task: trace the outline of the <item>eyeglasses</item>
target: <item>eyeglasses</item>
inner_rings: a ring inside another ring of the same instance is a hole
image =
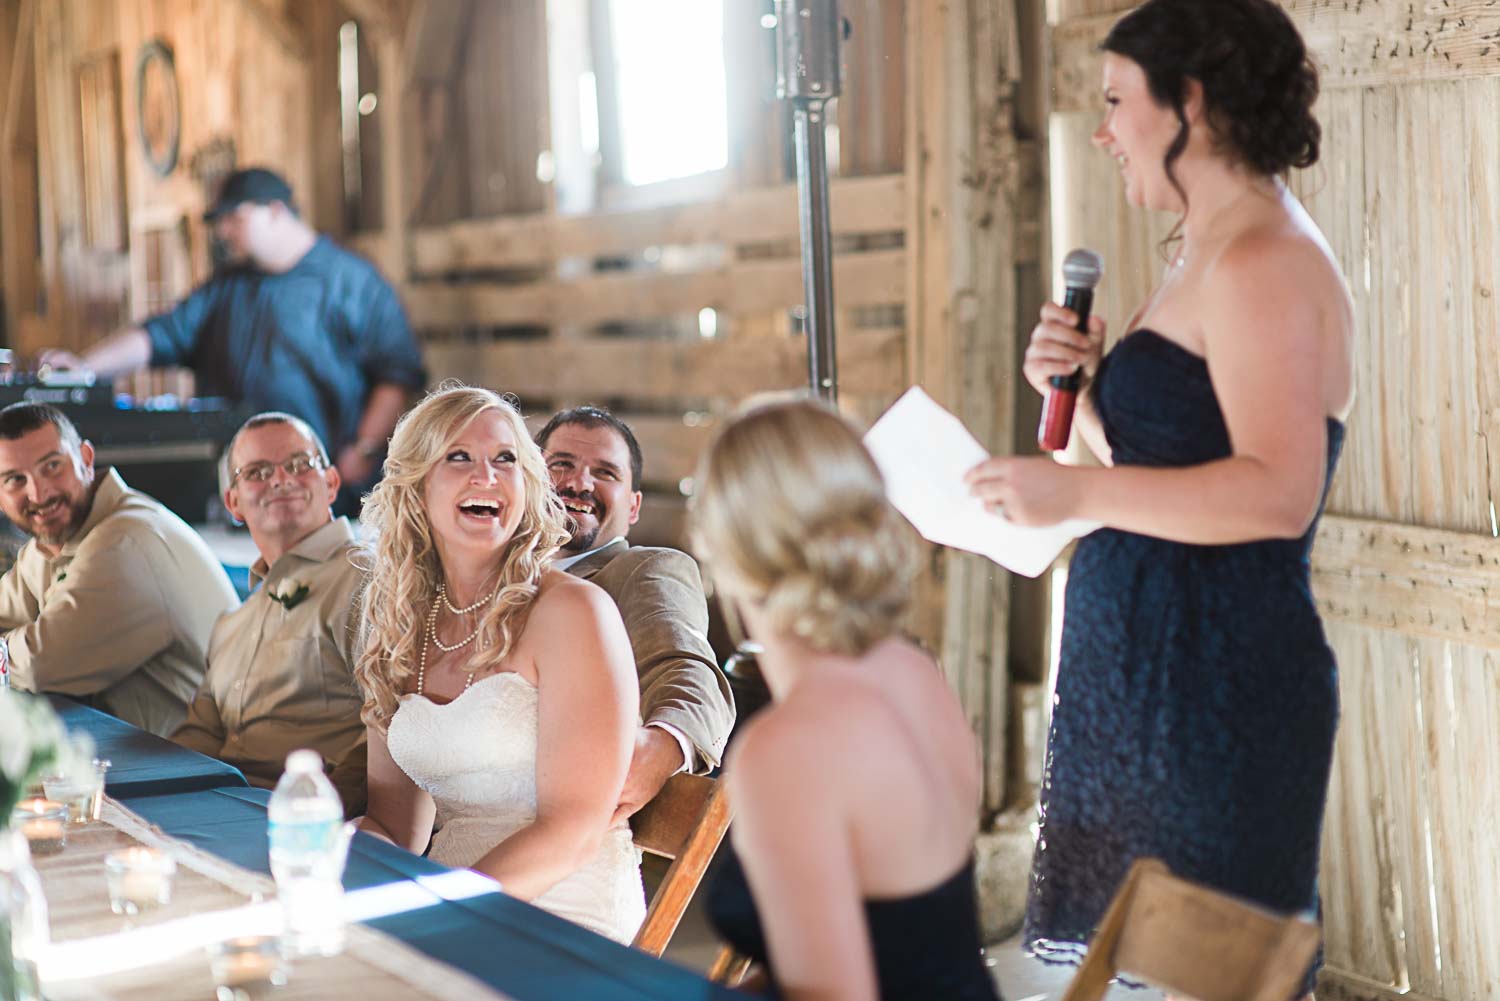
[[[313,470],[320,470],[326,467],[326,462],[321,456],[304,453],[298,453],[279,463],[263,461],[248,464],[235,470],[230,483],[245,480],[258,483],[267,482],[273,477],[276,469],[280,468],[293,477],[300,477]]]

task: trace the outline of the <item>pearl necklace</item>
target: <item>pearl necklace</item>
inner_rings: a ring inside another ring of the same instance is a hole
[[[446,606],[450,613],[457,615],[467,614],[477,609],[491,600],[495,595],[498,587],[472,604],[463,608],[456,608],[447,597],[444,583],[440,582],[437,587],[438,596]]]
[[[428,640],[439,649],[445,652],[453,652],[471,643],[478,635],[480,627],[476,628],[467,638],[452,646],[447,646],[438,639],[436,631],[436,621],[440,603],[445,600],[440,586],[439,596],[434,602],[427,618],[426,630],[419,654],[419,667],[416,694],[421,695],[424,690]],[[470,671],[467,675],[462,692],[466,692],[471,685],[476,672]]]

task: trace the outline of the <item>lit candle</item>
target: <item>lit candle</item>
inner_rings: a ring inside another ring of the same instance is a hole
[[[133,914],[169,903],[176,864],[171,857],[148,847],[137,846],[111,853],[104,859],[112,912],[119,914]]]
[[[27,839],[30,852],[34,856],[54,854],[61,851],[66,843],[67,805],[43,798],[33,798],[19,802],[11,814],[11,824],[22,832]]]
[[[254,988],[266,986],[284,986],[287,981],[285,961],[281,952],[279,939],[271,936],[244,936],[209,945],[211,971],[216,987],[220,988],[220,997],[227,995],[237,998],[250,995]]]
[[[273,962],[269,957],[259,954],[239,954],[227,957],[222,968],[224,986],[242,987],[268,982],[273,969]]]

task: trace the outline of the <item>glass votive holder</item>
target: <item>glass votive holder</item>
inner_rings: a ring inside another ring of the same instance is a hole
[[[45,797],[67,804],[69,824],[79,825],[100,819],[106,774],[111,765],[109,759],[93,759],[91,770],[85,776],[52,776],[44,780]]]
[[[207,946],[216,998],[220,1001],[250,1001],[287,984],[287,962],[283,954],[279,937],[270,935],[239,936]]]
[[[20,801],[11,812],[10,825],[25,836],[32,856],[44,856],[59,853],[66,846],[66,825],[68,813],[66,804],[49,799],[37,797]]]
[[[170,902],[176,867],[176,861],[161,851],[143,846],[136,846],[107,854],[104,862],[111,909],[117,915],[135,915]]]

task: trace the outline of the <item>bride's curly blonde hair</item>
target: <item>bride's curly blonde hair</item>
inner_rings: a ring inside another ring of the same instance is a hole
[[[428,615],[443,573],[424,503],[426,476],[466,427],[485,410],[496,410],[512,428],[523,485],[523,512],[515,532],[498,556],[496,597],[482,617],[471,668],[480,675],[504,659],[523,629],[549,559],[568,537],[563,509],[554,492],[540,449],[535,445],[515,405],[491,390],[446,382],[406,414],[395,427],[381,479],[364,501],[362,522],[375,536],[360,559],[370,577],[363,595],[359,652],[354,674],[365,698],[360,718],[384,733],[407,679],[415,673]]]
[[[722,429],[701,461],[691,511],[691,536],[711,576],[732,598],[758,604],[774,630],[802,640],[814,649],[857,656],[899,631],[909,602],[917,555],[913,530],[888,502],[883,477],[850,422],[817,401],[783,400],[757,403]]]

